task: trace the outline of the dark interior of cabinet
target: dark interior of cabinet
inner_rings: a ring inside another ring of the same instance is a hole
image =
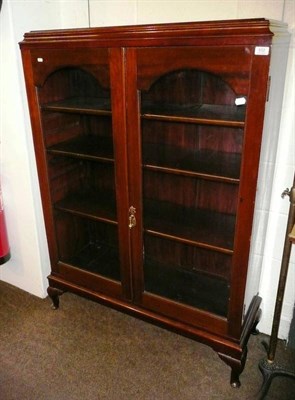
[[[110,90],[102,87],[95,76],[81,69],[73,68],[67,68],[55,71],[38,91],[40,104],[41,102],[43,138],[46,150],[48,178],[53,209],[57,243],[60,261],[85,270],[100,274],[113,279],[120,280],[120,274],[118,250],[114,158],[110,101]]]
[[[56,211],[55,214],[56,234],[58,239],[58,246],[60,261],[75,267],[94,273],[99,274],[111,279],[120,281],[120,269],[118,247],[117,226],[95,221],[67,213]]]
[[[114,172],[114,167],[112,164],[102,163],[61,156],[50,156],[48,158],[48,170],[51,193],[52,204],[57,207],[61,205],[66,208],[65,203],[76,204],[76,208],[87,211],[89,208],[89,214],[96,218],[103,217],[104,213],[112,218],[115,223],[116,219],[115,193]],[[94,205],[98,202],[97,206]]]
[[[229,285],[227,281],[205,274],[193,272],[189,269],[185,269],[181,266],[173,264],[161,264],[147,258],[145,262],[145,290],[152,293],[186,305],[194,307],[225,317],[227,316],[229,295]]]
[[[230,284],[231,255],[211,250],[204,249],[196,246],[182,243],[177,241],[172,244],[170,240],[151,235],[145,235],[145,260],[144,264],[145,280],[145,290],[172,300],[215,313],[221,316],[226,316],[227,314]]]
[[[110,92],[109,88],[103,87],[99,82],[99,67],[95,74],[91,73],[84,69],[72,67],[59,69],[48,76],[45,82],[38,92],[39,102],[42,108],[48,105],[56,106],[64,104],[65,108],[72,107],[83,110],[88,108],[100,110],[99,104],[104,105],[104,108],[110,110]]]
[[[165,107],[172,105],[175,107],[189,107],[193,105],[220,105],[224,106],[235,105],[236,94],[226,82],[217,75],[204,71],[193,69],[184,69],[170,72],[162,76],[156,76],[154,82],[148,91],[142,92],[142,96],[143,104],[150,102],[154,104],[158,103]]]
[[[242,153],[245,106],[235,106],[236,95],[229,85],[219,77],[203,71],[191,70],[173,71],[156,80],[149,90],[141,93],[141,121],[144,243],[145,248],[144,265],[144,287],[146,291],[221,315],[226,317],[228,305],[232,257],[234,246],[235,227]]]
[[[235,225],[235,215],[237,200],[237,185],[233,184],[227,184],[188,177],[176,176],[175,175],[148,171],[144,173],[144,184],[143,188],[145,193],[144,204],[145,228],[147,232],[154,231],[172,236],[177,239],[190,241],[200,245],[205,245],[218,247],[229,251],[233,249],[233,245]]]
[[[108,116],[97,116],[75,113],[75,109],[71,113],[62,111],[56,112],[47,110],[42,113],[43,128],[45,145],[48,151],[52,154],[69,156],[100,161],[114,162],[113,147],[111,118]]]
[[[222,180],[230,182],[239,182],[243,134],[243,129],[235,127],[221,127],[181,122],[151,120],[142,120],[143,160],[145,169],[169,170],[178,174],[196,176],[205,176],[209,179]]]

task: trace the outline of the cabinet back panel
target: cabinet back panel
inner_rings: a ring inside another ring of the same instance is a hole
[[[83,218],[79,218],[66,213],[56,212],[55,224],[59,255],[59,260],[66,263],[85,270],[100,274],[107,277],[118,280],[120,279],[120,274],[118,250],[118,236],[117,227],[112,225],[91,221]]]
[[[142,145],[144,146],[145,143],[151,143],[167,145],[174,145],[180,147],[186,148],[187,147],[192,148],[196,148],[198,143],[199,130],[199,126],[194,124],[189,124],[173,122],[165,122],[153,120],[142,120],[141,123]]]
[[[221,151],[237,152],[241,153],[243,140],[243,129],[227,127],[192,124],[188,124],[179,122],[173,122],[150,120],[142,120],[141,126],[142,128],[142,139],[143,143],[148,142],[171,145],[176,145],[179,147],[187,147],[195,149],[201,149],[203,148]]]
[[[143,178],[143,195],[144,199],[157,200],[160,202],[168,202],[177,205],[181,205],[184,207],[211,210],[217,212],[229,214],[235,214],[237,209],[238,185],[210,181],[199,179],[173,175],[151,171],[144,171]]]
[[[100,164],[100,163],[77,160],[73,158],[55,157],[49,156],[49,176],[52,200],[54,203],[63,199],[67,196],[77,193],[98,192],[105,194],[105,192],[115,192],[115,188],[114,169],[112,165]]]
[[[214,276],[220,277],[229,282],[230,277],[232,257],[229,255],[211,251],[165,239],[160,238],[145,234],[144,239],[144,256],[160,264],[168,264],[171,268],[175,267],[187,270],[193,272],[202,272]]]
[[[242,153],[243,139],[243,129],[226,127],[218,127],[204,126],[200,126],[198,132],[198,149],[204,149],[215,150],[219,152]]]
[[[187,305],[225,317],[227,316],[229,293],[229,288],[227,282],[222,279],[180,268],[176,266],[172,267],[166,264],[160,264],[154,261],[146,258],[145,263],[145,291],[179,303]]]
[[[81,131],[81,124],[79,115],[64,114],[51,112],[42,112],[42,127],[45,145],[47,148],[57,143],[69,140],[79,135]]]
[[[181,70],[179,71],[174,71],[158,78],[148,90],[142,92],[142,104],[153,102],[158,103],[184,105],[188,106],[194,104],[213,104],[234,105],[236,95],[231,87],[218,76],[201,71],[193,70]]]
[[[112,137],[112,126],[110,117],[97,116],[84,115],[78,114],[51,112],[44,111],[42,114],[42,124],[45,143],[46,147],[49,147],[61,142],[76,138],[80,136],[87,136],[87,135],[99,137]]]

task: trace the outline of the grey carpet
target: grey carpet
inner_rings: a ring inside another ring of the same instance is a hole
[[[0,400],[179,400],[219,400],[226,399],[253,400],[261,385],[262,377],[258,367],[259,360],[265,357],[265,351],[260,341],[267,338],[263,335],[251,336],[246,367],[241,377],[242,387],[234,390],[229,384],[230,368],[220,360],[216,353],[208,347],[186,338],[72,294],[66,292],[61,298],[59,310],[52,311],[49,299],[42,300],[0,281]],[[275,378],[266,400],[288,400],[295,399],[295,382],[287,378]],[[284,343],[280,341],[275,358],[284,365],[291,365],[295,359],[293,353],[285,350]]]

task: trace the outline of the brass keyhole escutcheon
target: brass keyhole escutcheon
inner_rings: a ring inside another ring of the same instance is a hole
[[[131,229],[136,226],[136,219],[135,215],[136,211],[135,207],[131,206],[129,209],[129,229]]]

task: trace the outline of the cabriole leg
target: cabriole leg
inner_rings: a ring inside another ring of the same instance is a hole
[[[236,359],[229,356],[225,354],[219,353],[218,354],[222,361],[223,361],[228,365],[231,367],[231,372],[230,383],[233,388],[239,388],[241,385],[239,378],[244,369],[247,355],[247,348],[246,346],[242,354],[241,359]]]
[[[59,289],[52,287],[49,286],[47,290],[48,295],[52,301],[52,309],[54,309],[54,310],[59,308],[59,295],[60,297],[63,293],[63,291]]]

